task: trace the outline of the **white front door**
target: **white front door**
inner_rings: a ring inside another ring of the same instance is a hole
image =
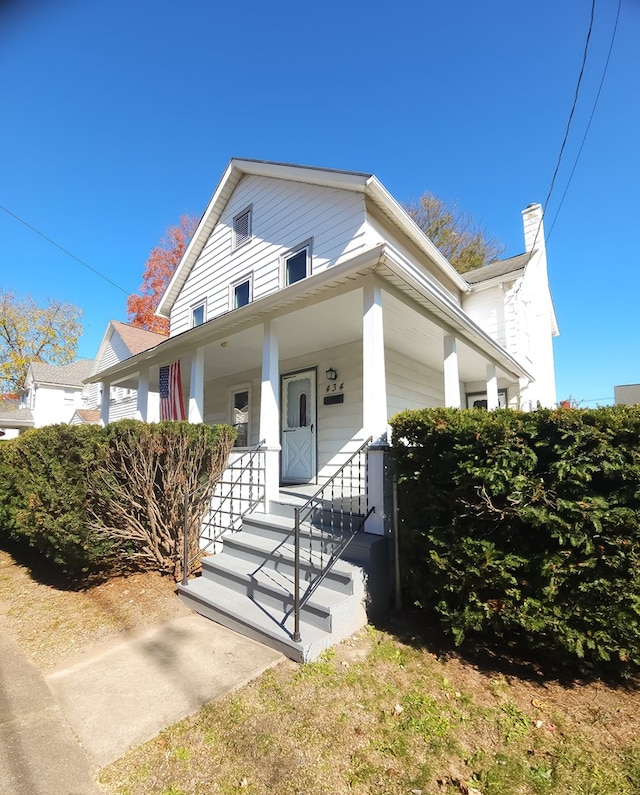
[[[316,370],[307,370],[282,377],[282,482],[287,483],[307,483],[315,481],[316,471]]]

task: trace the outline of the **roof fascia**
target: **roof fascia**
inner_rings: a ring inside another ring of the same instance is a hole
[[[383,211],[413,241],[462,292],[469,292],[469,285],[448,261],[436,246],[418,226],[404,209],[375,176],[368,178],[366,192]]]
[[[506,282],[513,282],[524,275],[525,269],[521,268],[502,275],[494,277],[485,281],[469,284],[468,292],[476,292],[495,287],[505,283]]]

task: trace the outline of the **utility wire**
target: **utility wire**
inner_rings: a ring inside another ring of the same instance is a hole
[[[543,220],[555,183],[568,137],[579,94],[581,84],[586,64],[590,40],[593,27],[596,0],[592,0],[590,20],[584,50],[582,62],[575,91],[572,105],[568,119],[564,136],[552,177],[548,193],[542,209],[542,217],[538,226],[531,250],[532,255],[539,235]]]
[[[615,39],[617,30],[621,7],[622,0],[618,0],[618,5],[616,17],[609,48],[600,83],[594,102],[590,117],[586,127],[585,132],[571,171],[564,191],[558,207],[555,214],[549,231],[547,234],[547,241],[550,237],[567,193],[584,147],[597,106],[603,86],[609,63]]]
[[[2,205],[0,205],[0,209],[5,212],[61,251],[104,280],[123,293],[128,296],[129,292],[100,272],[67,250],[33,226]]]

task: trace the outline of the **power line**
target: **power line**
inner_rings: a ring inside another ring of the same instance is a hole
[[[618,0],[618,5],[616,17],[609,48],[598,90],[596,95],[591,113],[585,131],[584,135],[567,182],[566,186],[555,214],[549,231],[547,234],[547,241],[550,237],[567,193],[584,147],[597,106],[603,86],[609,63],[615,39],[617,30],[621,7],[622,0]]]
[[[550,198],[552,194],[566,144],[568,139],[569,133],[579,94],[581,84],[586,64],[590,40],[592,31],[595,12],[595,4],[596,0],[592,0],[590,19],[589,26],[587,33],[581,66],[577,82],[572,105],[569,115],[565,132],[551,181],[548,193],[542,209],[542,217],[538,226],[531,250],[531,256],[534,250]]]
[[[104,280],[123,293],[128,296],[129,292],[114,282],[102,273],[67,250],[55,241],[5,207],[0,204],[0,209],[2,210],[48,242],[92,272]]]

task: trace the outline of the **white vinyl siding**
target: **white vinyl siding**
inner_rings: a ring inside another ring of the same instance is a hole
[[[236,283],[248,272],[253,272],[253,301],[280,289],[281,256],[303,242],[313,238],[313,273],[318,272],[361,252],[368,242],[365,237],[364,196],[353,192],[249,175],[240,181],[219,221],[204,247],[173,307],[171,318],[171,335],[176,335],[190,328],[190,307],[206,295],[208,320],[229,310],[229,285]],[[252,235],[250,241],[232,251],[233,221],[249,204],[252,208]]]
[[[444,379],[443,374],[396,351],[385,350],[385,360],[387,379],[387,407],[389,417],[405,409],[414,409],[438,407],[444,405]]]
[[[499,285],[485,289],[475,291],[464,297],[463,302],[463,308],[469,317],[487,333],[490,337],[507,350],[507,334],[505,312],[505,293]]]

